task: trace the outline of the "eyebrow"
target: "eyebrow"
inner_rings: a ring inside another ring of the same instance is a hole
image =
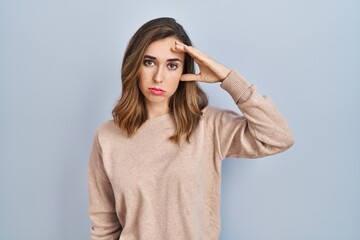
[[[148,58],[154,60],[158,59],[157,58],[153,56],[147,55],[145,55],[144,58]],[[178,61],[183,62],[178,58],[169,58],[171,59],[167,59],[167,61]]]

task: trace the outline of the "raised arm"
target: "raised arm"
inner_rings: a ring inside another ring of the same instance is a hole
[[[288,126],[285,120],[272,102],[270,98],[259,93],[254,85],[250,85],[238,72],[232,71],[226,79],[219,85],[228,92],[232,97],[234,101],[243,114],[243,116],[229,110],[224,110],[216,117],[215,124],[216,136],[218,140],[220,155],[222,158],[233,157],[257,158],[278,153],[284,151],[293,145],[294,139]]]
[[[184,81],[199,81],[211,83],[217,82],[221,82],[220,86],[230,94],[244,116],[229,110],[222,110],[216,117],[214,122],[215,136],[215,141],[221,159],[229,157],[236,157],[255,158],[270,155],[284,151],[293,145],[294,139],[285,120],[269,98],[260,94],[254,85],[250,85],[243,76],[236,72],[217,62],[204,53],[193,47],[176,42],[173,50],[187,52],[195,61],[198,65],[200,70],[199,74],[184,74],[181,79]]]

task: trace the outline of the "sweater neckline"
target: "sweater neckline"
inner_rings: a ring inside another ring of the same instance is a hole
[[[145,121],[146,123],[155,122],[165,119],[169,118],[171,114],[170,112],[167,113],[150,119],[148,119]]]

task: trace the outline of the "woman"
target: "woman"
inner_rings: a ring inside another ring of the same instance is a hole
[[[175,239],[200,240],[218,239],[220,232],[220,201],[221,161],[226,158],[257,158],[281,152],[293,145],[293,138],[286,122],[269,99],[261,94],[238,73],[217,62],[205,54],[191,46],[191,42],[181,25],[171,18],[158,18],[145,23],[132,37],[126,50],[122,66],[122,95],[112,112],[114,118],[103,123],[97,128],[89,161],[89,185],[90,205],[89,212],[92,223],[91,235],[93,239],[151,240],[156,239],[171,240]],[[208,105],[207,97],[198,85],[197,81],[210,83],[221,82],[220,86],[231,95],[243,115]],[[194,61],[198,64],[200,73],[194,74]]]

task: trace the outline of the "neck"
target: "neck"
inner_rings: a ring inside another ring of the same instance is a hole
[[[147,104],[146,108],[147,110],[147,118],[150,119],[166,114],[170,112],[170,108],[166,105],[167,106],[161,105],[151,104]]]

